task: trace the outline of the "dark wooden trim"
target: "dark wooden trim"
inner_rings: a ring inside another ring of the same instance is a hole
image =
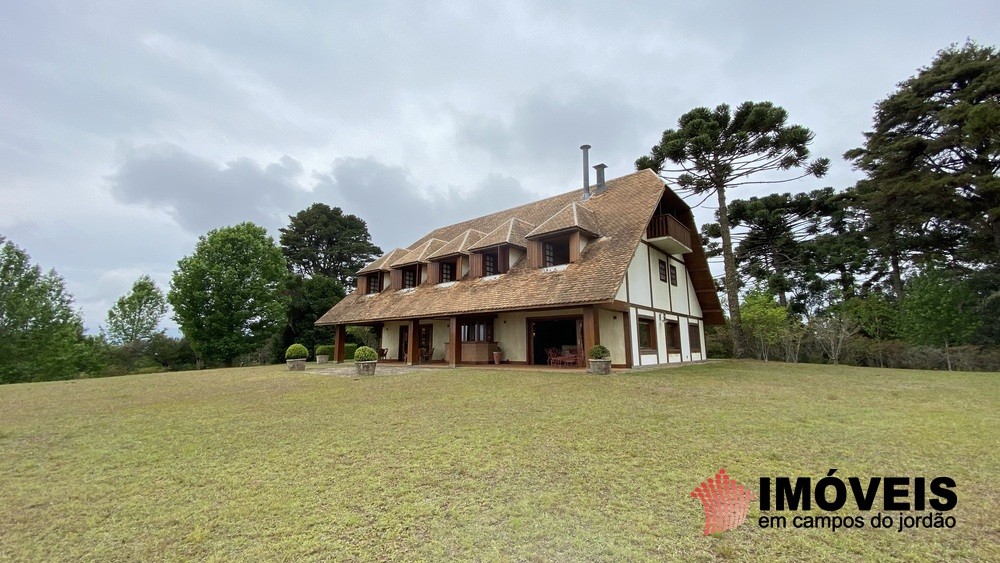
[[[334,363],[343,363],[345,359],[346,328],[346,325],[341,324],[336,326],[335,333],[335,346]]]
[[[408,324],[408,336],[407,365],[415,365],[419,363],[419,319],[411,319]]]
[[[452,367],[458,367],[461,363],[461,342],[459,342],[459,321],[457,315],[449,318],[449,341],[448,350],[446,356],[447,363]]]
[[[570,233],[568,244],[569,244],[569,262],[572,263],[578,262],[580,258],[580,248],[581,238],[580,231],[577,230]]]
[[[579,357],[584,357],[592,347],[600,343],[599,322],[598,315],[592,305],[584,308],[582,320],[583,324],[583,350],[578,351]]]

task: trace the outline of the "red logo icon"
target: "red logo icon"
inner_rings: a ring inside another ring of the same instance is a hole
[[[690,496],[701,501],[705,515],[705,524],[704,535],[720,532],[738,527],[745,521],[748,514],[751,501],[756,499],[755,495],[749,490],[730,478],[723,467],[715,476],[703,482],[691,492]]]

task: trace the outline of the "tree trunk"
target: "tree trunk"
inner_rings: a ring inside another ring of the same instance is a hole
[[[949,372],[953,371],[952,370],[952,366],[949,349],[948,342],[946,338],[944,345],[947,367]]]
[[[895,236],[890,234],[887,251],[888,250],[890,257],[890,271],[892,287],[897,300],[901,300],[903,295],[903,288],[898,253],[896,249],[896,243]]]
[[[724,259],[725,281],[732,333],[733,334],[734,356],[740,358],[745,356],[745,341],[741,323],[738,284],[738,277],[732,245],[728,213],[726,202],[725,189],[722,185],[717,190],[719,205],[719,221],[721,233]]]
[[[775,259],[773,261],[773,268],[775,272],[782,281],[783,285],[785,282],[784,272],[779,260]],[[778,302],[781,307],[787,308],[787,302],[786,293],[784,289],[785,285],[779,290],[777,292]]]

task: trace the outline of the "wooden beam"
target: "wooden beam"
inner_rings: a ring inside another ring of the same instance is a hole
[[[450,316],[449,335],[449,345],[446,360],[450,367],[458,367],[461,363],[461,352],[462,344],[460,340],[460,334],[458,317]]]
[[[335,346],[334,363],[343,363],[345,359],[345,346],[347,333],[346,332],[346,325],[341,324],[336,326],[335,333]]]
[[[583,320],[584,348],[581,352],[581,357],[586,357],[591,347],[600,343],[599,332],[599,325],[597,312],[594,305],[584,307],[583,312]]]
[[[419,364],[419,321],[416,319],[411,319],[408,324],[409,328],[407,358],[407,365],[414,365]]]

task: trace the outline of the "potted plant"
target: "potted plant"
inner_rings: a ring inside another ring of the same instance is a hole
[[[611,373],[611,365],[610,352],[605,346],[597,344],[588,351],[589,361],[588,373],[598,374],[602,374],[606,375]]]
[[[494,364],[496,365],[500,365],[502,357],[502,351],[500,347],[498,346],[493,352],[493,356]]]
[[[285,353],[286,362],[290,371],[304,371],[306,360],[308,357],[308,351],[306,347],[297,343],[295,343],[288,347]]]
[[[358,375],[374,375],[378,356],[375,350],[367,346],[361,346],[355,351],[354,358]]]
[[[334,352],[334,346],[330,345],[320,345],[315,348],[315,355],[317,364],[327,363]]]

